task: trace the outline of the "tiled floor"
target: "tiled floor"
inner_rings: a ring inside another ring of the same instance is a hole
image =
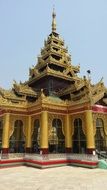
[[[88,169],[76,167],[67,166],[47,169],[42,170],[28,167],[21,166],[21,167],[8,168],[0,170],[0,190],[107,190],[107,170],[97,169]]]

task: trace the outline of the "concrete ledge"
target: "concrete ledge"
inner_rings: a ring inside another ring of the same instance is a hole
[[[11,160],[13,159],[1,160],[0,163],[0,170],[1,168],[12,167],[25,165],[27,166],[39,168],[43,169],[44,168],[56,167],[69,165],[82,167],[91,168],[97,168],[98,166],[98,161],[93,161],[79,160],[65,159],[61,159],[45,160],[38,160],[34,159],[36,160],[29,158],[31,159],[27,159],[23,158],[24,159],[15,159]]]
[[[25,164],[24,159],[13,159],[15,160],[10,159],[12,160],[8,159],[6,160],[0,160],[0,170],[2,168],[13,167],[17,166],[21,166]]]
[[[90,161],[76,160],[69,160],[69,165],[82,167],[89,168],[93,168],[91,169],[96,168],[98,167],[98,161]]]

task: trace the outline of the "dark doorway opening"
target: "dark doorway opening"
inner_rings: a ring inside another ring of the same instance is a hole
[[[73,142],[73,153],[85,153],[86,151],[86,138],[83,132],[82,127],[82,120],[80,118],[76,118],[78,119],[75,119],[74,123],[74,127]]]

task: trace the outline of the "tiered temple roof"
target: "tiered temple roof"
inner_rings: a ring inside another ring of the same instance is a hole
[[[35,101],[40,97],[40,93],[41,89],[43,89],[44,94],[46,89],[48,89],[48,93],[44,95],[48,96],[52,96],[62,100],[61,102],[67,100],[71,101],[72,104],[83,102],[89,102],[92,104],[98,103],[98,102],[102,104],[107,105],[107,90],[104,85],[102,81],[102,80],[98,83],[94,85],[93,84],[92,85],[90,80],[85,77],[81,78],[77,75],[80,70],[80,66],[73,66],[71,56],[68,52],[68,48],[65,46],[64,41],[56,31],[56,15],[54,11],[53,10],[52,19],[52,32],[44,42],[44,46],[41,50],[40,55],[38,58],[37,64],[33,67],[29,69],[29,78],[27,82],[23,83],[19,83],[14,82],[13,87],[11,90],[5,90],[1,88],[0,89],[0,102],[7,100],[19,102],[25,101],[26,102],[31,102],[31,100]]]
[[[28,84],[34,83],[34,81],[36,81],[45,76],[51,76],[61,78],[65,80],[72,81],[74,81],[74,78],[79,71],[80,67],[81,66],[73,66],[71,63],[71,57],[68,52],[68,48],[64,46],[64,41],[56,31],[56,23],[55,19],[56,15],[57,14],[53,13],[52,27],[52,31],[50,35],[48,36],[47,40],[44,41],[44,46],[41,50],[40,57],[39,55],[37,65],[32,68],[30,68],[29,73],[30,78],[29,79]]]

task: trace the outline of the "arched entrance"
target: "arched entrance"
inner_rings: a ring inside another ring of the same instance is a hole
[[[52,153],[61,153],[65,152],[65,138],[62,131],[62,121],[59,119],[53,119],[52,123],[52,127],[51,132],[49,139],[49,152]]]
[[[3,128],[3,122],[4,121],[0,120],[0,153],[2,149],[2,140]]]
[[[10,142],[9,140],[10,144],[9,149],[11,153],[21,153],[25,152],[25,137],[23,131],[23,122],[20,120],[16,120],[14,126],[14,130],[12,136],[10,138]]]
[[[96,123],[96,128],[95,143],[96,149],[99,151],[106,151],[106,138],[104,130],[104,124],[102,119],[101,118],[97,118]]]
[[[74,127],[73,142],[73,153],[85,153],[86,151],[86,138],[83,132],[82,127],[82,120],[79,118],[78,118],[74,120]]]
[[[35,153],[33,152],[38,153],[39,153],[40,147],[40,124],[39,119],[36,119],[34,122],[34,128],[32,136],[32,152]]]

